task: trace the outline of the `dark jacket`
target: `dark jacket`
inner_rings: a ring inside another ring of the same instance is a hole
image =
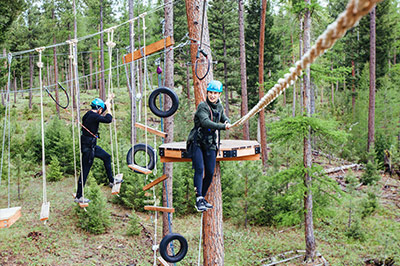
[[[107,114],[104,116],[92,111],[88,111],[83,117],[82,119],[82,123],[89,131],[95,135],[99,135],[98,134],[99,123],[111,123],[112,121],[112,116],[111,114]],[[97,139],[84,128],[82,128],[82,134],[81,138],[83,146],[84,145],[91,145],[89,146],[95,145]]]
[[[195,140],[195,141],[198,146],[202,146],[212,150],[217,150],[217,137],[216,130],[225,130],[225,122],[231,122],[224,113],[224,109],[219,99],[216,103],[211,103],[208,99],[200,103],[197,108],[196,112],[194,116],[194,127],[189,135],[188,140],[189,143]]]

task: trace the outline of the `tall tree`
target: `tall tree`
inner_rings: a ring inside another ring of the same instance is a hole
[[[376,56],[376,8],[374,7],[370,12],[370,76],[369,97],[368,130],[368,135],[367,150],[369,151],[374,148],[375,134],[375,98],[376,82],[375,78]]]

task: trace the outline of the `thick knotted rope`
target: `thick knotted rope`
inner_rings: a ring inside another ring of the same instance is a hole
[[[248,120],[264,108],[274,100],[287,88],[294,83],[301,74],[303,69],[305,69],[327,50],[333,46],[335,42],[343,36],[347,30],[351,28],[379,2],[383,0],[351,0],[348,4],[346,10],[340,14],[336,21],[329,25],[323,34],[319,36],[315,44],[300,60],[295,63],[295,67],[289,69],[290,73],[285,74],[283,78],[279,79],[277,84],[274,85],[267,93],[246,115],[242,117],[231,126],[234,127],[242,124]]]

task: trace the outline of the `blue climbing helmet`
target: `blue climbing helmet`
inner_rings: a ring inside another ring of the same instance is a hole
[[[207,91],[217,92],[222,93],[223,91],[223,86],[221,82],[217,80],[213,80],[209,82],[207,87]]]
[[[95,98],[91,103],[91,107],[94,109],[99,110],[97,109],[102,108],[103,110],[105,109],[105,105],[103,100],[99,98]]]

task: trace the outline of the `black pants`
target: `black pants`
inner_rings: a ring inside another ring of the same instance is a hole
[[[195,145],[194,152],[192,159],[192,166],[195,171],[194,176],[194,184],[196,191],[196,196],[205,196],[212,181],[216,164],[216,150],[211,150],[199,147],[200,146]]]
[[[99,158],[103,161],[106,171],[109,182],[113,184],[114,180],[111,165],[111,156],[99,146],[90,147],[90,145],[86,145],[82,144],[82,172],[81,170],[82,176],[78,180],[78,184],[76,196],[79,199],[82,195],[82,178],[84,187],[90,170],[93,164],[94,157]]]

